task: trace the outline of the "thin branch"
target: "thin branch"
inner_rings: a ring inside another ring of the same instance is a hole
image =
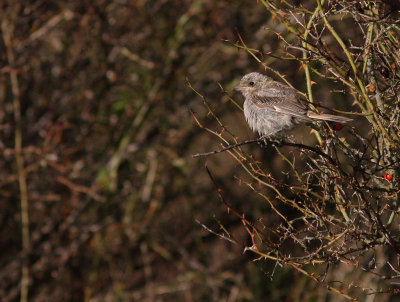
[[[193,154],[192,156],[193,158],[213,155],[216,154],[230,150],[243,145],[255,143],[265,143],[265,139],[263,138],[257,138],[259,139],[247,140],[234,144],[229,145],[221,149],[208,152],[202,153]],[[280,141],[277,145],[278,146],[288,146],[297,148],[302,149],[309,150],[327,159],[328,159],[331,164],[336,165],[338,164],[332,157],[320,150],[314,147],[313,147],[298,143],[293,143],[284,141]],[[274,144],[274,142],[271,143]]]
[[[7,21],[7,19],[3,19],[1,26],[2,30],[4,43],[6,48],[8,62],[11,68],[9,72],[10,74],[11,87],[13,96],[13,109],[15,125],[15,135],[14,139],[16,160],[20,193],[21,214],[22,236],[22,247],[24,256],[22,260],[21,292],[20,297],[21,302],[28,302],[29,273],[28,252],[30,244],[29,223],[28,196],[26,176],[24,169],[24,159],[22,151],[22,123],[20,105],[20,92],[17,71],[15,68],[15,60],[12,39],[12,33],[14,26]]]
[[[234,144],[229,145],[221,149],[208,152],[204,153],[200,153],[194,154],[192,156],[193,158],[205,156],[208,156],[223,152],[240,146],[257,142],[257,143],[263,141],[260,139],[254,139],[252,140],[248,140]]]

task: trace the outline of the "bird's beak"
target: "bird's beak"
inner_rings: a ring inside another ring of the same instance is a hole
[[[241,91],[241,87],[238,85],[236,86],[235,87],[234,85],[233,90],[240,91]]]

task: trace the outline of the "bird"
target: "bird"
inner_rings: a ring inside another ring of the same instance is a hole
[[[289,130],[293,129],[297,125],[303,123],[319,121],[329,121],[344,124],[353,120],[346,117],[322,113],[318,113],[310,110],[308,103],[303,102],[298,96],[296,90],[285,84],[274,80],[272,78],[257,72],[251,72],[242,77],[238,86],[233,89],[241,92],[245,99],[244,106],[244,114],[247,122],[251,129],[259,134],[262,138],[275,138],[280,139],[284,137]]]

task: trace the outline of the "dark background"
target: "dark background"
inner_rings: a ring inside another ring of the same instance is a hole
[[[199,97],[188,87],[187,80],[204,96],[227,127],[241,139],[255,138],[246,125],[242,112],[228,100],[227,93],[242,105],[242,97],[231,91],[243,74],[252,71],[264,72],[264,67],[246,52],[235,47],[238,30],[249,47],[269,52],[279,52],[285,45],[268,28],[281,32],[286,30],[256,1],[128,1],[4,1],[1,6],[2,34],[0,45],[0,149],[2,153],[0,180],[0,267],[0,294],[2,302],[19,300],[22,262],[27,259],[30,270],[29,301],[312,301],[323,301],[330,293],[288,268],[276,266],[271,262],[250,262],[257,257],[243,250],[251,241],[241,221],[223,206],[205,168],[206,164],[217,178],[227,200],[246,217],[274,222],[268,206],[239,181],[242,171],[227,153],[204,158],[192,158],[191,154],[218,149],[220,145],[217,139],[196,125],[191,111],[208,127],[216,130],[216,123]],[[10,69],[17,73],[20,108],[24,169],[27,185],[29,212],[30,247],[26,253],[22,252],[20,191],[15,148],[15,94],[11,88]],[[305,91],[304,71],[297,62],[264,57],[263,61],[283,74],[299,90]],[[272,148],[264,150],[253,144],[248,147],[278,179],[290,178],[280,172],[286,166]],[[341,106],[351,102],[351,96],[334,93],[319,83],[315,87],[315,97],[327,105]],[[220,223],[244,245],[233,244],[205,230],[200,223],[221,234]],[[313,142],[309,127],[297,131],[298,141]],[[11,45],[6,45],[4,38],[6,30],[11,35]],[[15,60],[12,65],[7,50],[13,53]],[[302,1],[305,6],[313,1]]]

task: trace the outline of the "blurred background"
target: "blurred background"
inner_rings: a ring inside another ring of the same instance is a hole
[[[229,95],[242,105],[243,98],[231,90],[245,73],[252,71],[264,72],[264,67],[246,52],[234,46],[238,31],[249,47],[268,52],[278,52],[284,44],[268,27],[278,32],[285,30],[258,1],[166,0],[22,1],[7,0],[1,4],[0,81],[0,147],[2,154],[0,180],[0,246],[0,294],[2,302],[20,300],[22,273],[29,277],[29,301],[305,301],[327,297],[316,284],[290,269],[252,262],[254,255],[244,252],[245,246],[251,245],[251,239],[239,219],[227,211],[205,169],[206,164],[218,180],[227,201],[248,218],[269,219],[269,206],[237,181],[242,173],[237,165],[226,153],[204,158],[192,158],[192,154],[217,149],[221,146],[216,138],[197,126],[191,112],[206,126],[213,128],[216,124],[201,100],[188,85],[188,81],[204,96],[227,127],[242,140],[256,137],[247,127],[242,113],[229,99]],[[303,70],[296,60],[281,61],[267,56],[262,62],[280,71],[298,90],[306,91]],[[287,177],[281,173],[283,162],[272,149],[263,150],[256,146],[247,146],[278,178]],[[352,100],[339,92],[333,95],[315,85],[315,97],[339,108]],[[229,243],[206,229],[221,233],[221,224],[244,245]],[[313,142],[313,138],[305,138],[311,129],[300,129],[299,141]],[[24,262],[30,271],[22,271]],[[314,1],[298,1],[305,5]]]

